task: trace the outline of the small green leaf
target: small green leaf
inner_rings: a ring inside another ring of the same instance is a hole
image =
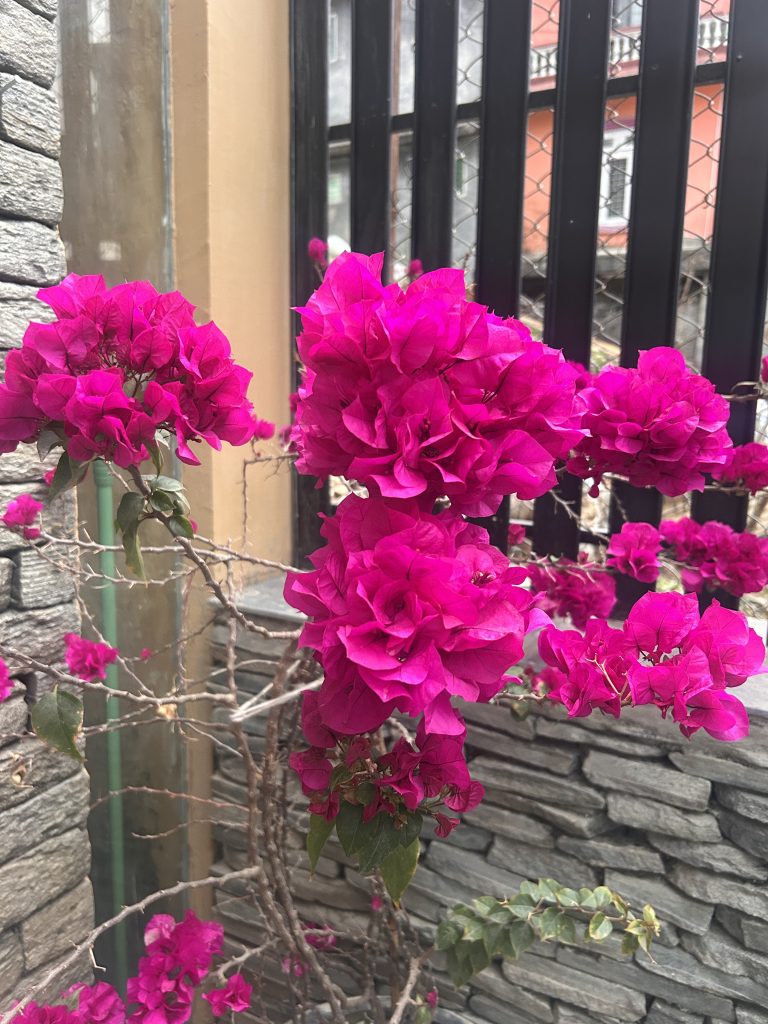
[[[75,740],[82,727],[83,719],[83,704],[76,696],[58,688],[41,697],[31,708],[31,720],[34,733],[44,742],[55,749],[79,761],[84,760],[76,745]]]
[[[425,1003],[417,1008],[413,1020],[413,1024],[430,1024],[433,1018],[432,1010],[430,1006]]]
[[[535,901],[532,896],[526,894],[521,892],[515,895],[513,899],[508,903],[508,910],[516,917],[526,919],[535,905]]]
[[[366,823],[363,830],[363,841],[356,850],[359,861],[359,869],[362,874],[369,874],[379,867],[394,849],[400,845],[399,834],[390,816],[384,813],[379,813],[370,823]]]
[[[87,471],[88,463],[78,463],[71,459],[65,451],[60,458],[47,493],[46,499],[49,504],[60,494],[76,486],[84,477]]]
[[[578,941],[576,926],[574,919],[565,914],[561,914],[557,930],[556,937],[558,941],[570,944],[576,944]]]
[[[138,533],[138,523],[135,526],[123,532],[122,537],[122,543],[125,556],[126,567],[140,579],[146,579],[145,574],[143,558]]]
[[[49,428],[45,428],[40,434],[37,441],[37,449],[40,460],[43,462],[54,448],[63,444],[62,439],[57,432]]]
[[[127,491],[122,497],[118,506],[115,519],[115,523],[118,530],[123,533],[136,529],[144,511],[145,501],[143,496],[133,491]]]
[[[550,907],[543,911],[543,913],[536,919],[538,924],[541,939],[546,940],[556,937],[562,912],[557,907]]]
[[[457,943],[461,937],[462,933],[462,928],[456,923],[448,918],[441,921],[438,926],[436,935],[435,946],[437,950],[442,951],[449,949]]]
[[[508,942],[508,946],[511,952],[507,954],[515,958],[518,958],[533,945],[536,939],[536,935],[533,928],[528,922],[522,921],[517,921],[510,926],[506,931]]]
[[[557,900],[560,905],[564,907],[571,908],[578,907],[580,900],[579,894],[574,890],[566,887],[559,889],[557,896]]]
[[[152,460],[154,466],[158,475],[161,474],[163,467],[163,454],[159,444],[150,444],[148,446]]]
[[[151,491],[176,492],[183,491],[183,485],[181,481],[169,476],[159,475],[155,477],[146,477],[144,478]]]
[[[621,949],[622,954],[629,956],[633,955],[637,950],[639,946],[639,941],[637,935],[628,934],[624,934],[622,938]]]
[[[483,896],[472,900],[472,906],[479,915],[486,917],[495,912],[499,907],[499,901],[495,898],[491,896]]]
[[[364,831],[362,823],[363,808],[359,805],[353,805],[346,802],[342,802],[339,813],[335,820],[336,830],[339,841],[346,855],[353,855],[357,850],[364,837]]]
[[[597,912],[591,919],[588,926],[588,934],[590,939],[597,942],[603,941],[611,935],[613,928],[612,922],[601,912]]]
[[[413,877],[418,864],[420,848],[419,842],[417,838],[408,846],[397,846],[381,863],[379,869],[384,884],[394,904],[398,907],[402,896]]]
[[[183,515],[175,514],[168,522],[168,527],[171,533],[177,537],[185,537],[189,539],[194,538],[195,532],[189,519]]]
[[[410,847],[414,841],[418,839],[421,833],[423,821],[423,816],[419,811],[409,816],[404,827],[399,830],[399,840],[401,845],[405,847]]]
[[[306,844],[311,872],[314,873],[321,853],[334,827],[334,820],[326,820],[322,815],[311,814],[309,831],[307,835]]]

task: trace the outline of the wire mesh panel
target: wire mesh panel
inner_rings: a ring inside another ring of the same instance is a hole
[[[726,104],[726,67],[733,9],[758,10],[761,0],[631,0],[530,0],[526,12],[527,80],[514,85],[528,109],[518,127],[522,176],[522,201],[518,244],[512,247],[519,264],[514,291],[517,313],[538,338],[545,334],[545,313],[558,286],[552,267],[553,194],[558,176],[581,175],[577,159],[565,170],[554,167],[556,110],[567,98],[562,88],[565,31],[582,15],[593,22],[583,39],[594,39],[595,23],[605,14],[608,26],[600,111],[577,110],[578,118],[592,117],[600,132],[593,181],[583,195],[597,206],[588,262],[595,265],[592,285],[582,304],[590,313],[580,355],[593,371],[609,363],[630,362],[639,347],[675,343],[693,367],[705,365],[720,154]],[[391,0],[391,67],[388,225],[381,235],[388,239],[388,277],[405,284],[411,258],[432,258],[421,246],[444,252],[453,265],[464,269],[469,292],[476,291],[479,273],[478,222],[489,150],[505,133],[496,125],[497,139],[482,139],[486,115],[497,85],[484,72],[487,21],[493,0]],[[690,21],[691,78],[684,99],[688,104],[675,223],[680,227],[674,272],[667,275],[673,302],[667,319],[647,322],[647,337],[639,339],[637,327],[646,320],[632,313],[630,252],[633,223],[645,222],[650,200],[633,201],[633,189],[642,159],[638,149],[638,120],[642,106],[644,40],[654,18],[682,19],[685,10]],[[354,217],[350,219],[350,146],[360,144],[360,124],[353,130],[352,79],[355,0],[326,0],[329,164],[327,205],[331,255],[352,245]],[[436,159],[434,142],[424,147],[425,130],[438,131],[426,109],[437,102],[441,109],[439,132],[454,122],[454,143]],[[576,493],[574,500],[581,498],[586,531],[606,530],[609,518],[608,498],[593,500]],[[446,77],[439,96],[427,96],[431,83],[419,77],[419,62]],[[531,521],[531,503],[512,502],[510,515],[518,521]],[[637,517],[622,499],[614,504],[610,525],[618,526],[617,516]],[[433,224],[434,190],[442,196],[445,224]],[[451,18],[430,18],[429,11],[444,5]],[[569,97],[570,104],[598,103],[599,88],[591,99]],[[568,338],[548,335],[547,342],[569,346]],[[425,31],[433,32],[433,42],[423,43]],[[578,276],[582,268],[574,265],[567,273]],[[768,431],[768,423],[758,422],[758,430]],[[418,225],[414,229],[414,195]]]

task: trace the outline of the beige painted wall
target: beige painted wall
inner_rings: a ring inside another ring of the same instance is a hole
[[[289,234],[290,101],[288,0],[173,0],[171,9],[174,224],[177,286],[211,316],[230,338],[236,358],[255,373],[250,392],[258,415],[282,425],[288,421],[288,395],[290,391]],[[243,539],[243,466],[245,449],[227,449],[207,456],[202,467],[186,473],[194,511],[202,532],[222,541]],[[288,468],[248,467],[249,513],[244,536],[250,552],[285,561],[290,559],[291,529],[291,488]]]

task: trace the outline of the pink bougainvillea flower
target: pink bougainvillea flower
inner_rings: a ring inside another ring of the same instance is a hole
[[[748,491],[753,495],[768,486],[768,446],[754,442],[732,448],[725,464],[713,470],[712,475],[714,479],[726,485],[738,487]]]
[[[322,268],[327,267],[328,251],[328,243],[319,237],[312,237],[307,245],[307,255],[312,262],[317,264]]]
[[[381,284],[382,257],[345,253],[331,263],[324,280],[301,313],[303,329],[297,343],[306,371],[299,393],[293,439],[299,454],[298,469],[324,478],[333,473],[357,479],[373,494],[395,499],[416,499],[429,510],[438,496],[449,495],[454,510],[471,516],[495,513],[504,494],[534,499],[555,485],[554,466],[582,436],[575,387],[576,373],[558,352],[532,339],[528,328],[517,320],[497,318],[481,305],[467,301],[462,271],[445,269],[423,274],[405,289]]]
[[[664,520],[660,526],[661,536],[672,557],[681,564],[681,578],[685,590],[692,592],[712,591],[719,588],[739,597],[749,593],[759,593],[768,583],[768,538],[735,531],[725,524],[713,521],[701,525],[688,518],[677,520]]]
[[[768,383],[768,356],[763,357],[761,364],[760,378],[763,383]]]
[[[153,655],[153,651],[146,647],[141,649],[139,657],[143,660],[149,660]]]
[[[67,666],[70,672],[88,683],[97,679],[106,680],[106,667],[115,662],[119,654],[119,650],[103,643],[91,641],[71,633],[64,636],[66,648],[65,658]]]
[[[424,269],[422,261],[419,259],[413,259],[408,263],[407,276],[410,281],[412,281],[424,274]]]
[[[28,540],[34,540],[40,536],[41,530],[36,524],[39,516],[44,507],[42,503],[28,494],[23,494],[8,503],[2,517],[2,521],[5,526],[12,529],[20,529],[24,538]]]
[[[607,618],[610,614],[616,602],[616,584],[610,574],[561,557],[555,565],[532,564],[527,569],[536,606],[547,613],[561,617],[569,616],[576,627],[582,630],[590,617]]]
[[[0,657],[0,702],[4,702],[12,693],[14,686],[14,682],[10,676],[8,667],[4,660]]]
[[[595,375],[592,384],[579,392],[585,411],[581,423],[587,434],[568,463],[568,470],[581,478],[593,478],[595,491],[605,473],[619,474],[638,487],[655,486],[665,495],[675,496],[704,487],[706,473],[712,473],[725,463],[732,444],[725,428],[729,415],[729,403],[716,392],[713,384],[687,368],[681,353],[671,348],[659,347],[640,353],[637,369],[609,366]]]
[[[244,977],[238,972],[227,979],[226,983],[223,987],[214,989],[203,994],[203,998],[210,1004],[213,1015],[218,1017],[222,1016],[228,1011],[241,1012],[249,1009],[253,990],[251,985],[245,981]]]
[[[659,555],[661,544],[661,537],[659,531],[648,523],[625,523],[619,533],[613,535],[608,546],[606,564],[624,574],[628,575],[641,582],[651,583],[658,579],[660,570]]]
[[[507,540],[507,544],[508,548],[516,547],[524,541],[526,536],[526,531],[524,526],[518,524],[510,523],[508,527]]]
[[[310,796],[325,791],[329,785],[333,768],[332,762],[326,758],[324,749],[316,748],[311,748],[305,751],[295,752],[290,755],[289,762],[292,769],[298,774],[304,793]]]
[[[75,985],[65,993],[65,997],[77,996],[77,1007],[76,1014],[82,1024],[124,1024],[126,1013],[124,1004],[117,991],[109,984],[105,982],[99,982],[93,985]]]
[[[256,418],[246,394],[251,374],[232,360],[229,342],[214,324],[195,325],[192,305],[178,293],[159,294],[148,282],[132,282],[107,289],[102,278],[70,275],[60,285],[38,292],[58,316],[52,324],[30,324],[20,349],[8,353],[4,383],[0,385],[0,453],[14,450],[20,442],[35,442],[44,428],[56,432],[72,459],[83,463],[99,456],[126,469],[148,458],[158,430],[176,434],[180,459],[193,464],[198,462],[189,445],[203,440],[218,450],[223,442],[240,446],[255,437],[263,439],[272,435],[274,426]]]
[[[427,1005],[433,1010],[437,1008],[438,1002],[438,994],[437,990],[433,988],[426,994],[425,999]]]
[[[322,527],[327,544],[313,555],[314,572],[287,575],[285,599],[308,616],[300,642],[313,649],[324,670],[324,682],[310,705],[311,728],[352,735],[377,729],[395,708],[414,717],[425,715],[425,731],[448,735],[464,731],[450,698],[488,702],[507,683],[505,672],[521,658],[524,634],[547,620],[531,608],[531,595],[519,585],[525,578],[525,570],[511,567],[507,559],[488,543],[488,533],[449,510],[433,516],[413,503],[389,503],[380,498],[363,499],[350,494]]]
[[[597,709],[618,717],[624,706],[650,704],[657,705],[663,716],[670,715],[687,737],[702,728],[718,740],[733,741],[749,734],[748,716],[740,700],[725,691],[763,670],[765,647],[741,613],[722,608],[716,600],[700,617],[695,596],[672,593],[648,593],[638,601],[620,630],[591,619],[584,635],[574,631],[543,630],[539,640],[539,651],[547,667],[539,676],[551,699],[564,704],[572,717],[586,715]]]

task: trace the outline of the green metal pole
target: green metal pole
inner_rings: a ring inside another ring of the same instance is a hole
[[[112,914],[117,915],[125,906],[125,868],[123,786],[120,731],[116,728],[107,731],[107,773],[112,901]],[[98,460],[93,465],[97,497],[98,540],[103,549],[100,556],[100,569],[106,579],[115,577],[115,558],[113,548],[115,540],[112,478],[104,463]],[[101,628],[104,639],[110,646],[118,647],[116,585],[105,580],[100,588],[101,608]],[[114,928],[116,986],[120,992],[124,992],[127,975],[127,939],[124,921]],[[107,724],[117,721],[119,714],[118,697],[109,696],[106,703]],[[107,685],[112,688],[118,688],[118,667],[113,664],[107,667]]]

